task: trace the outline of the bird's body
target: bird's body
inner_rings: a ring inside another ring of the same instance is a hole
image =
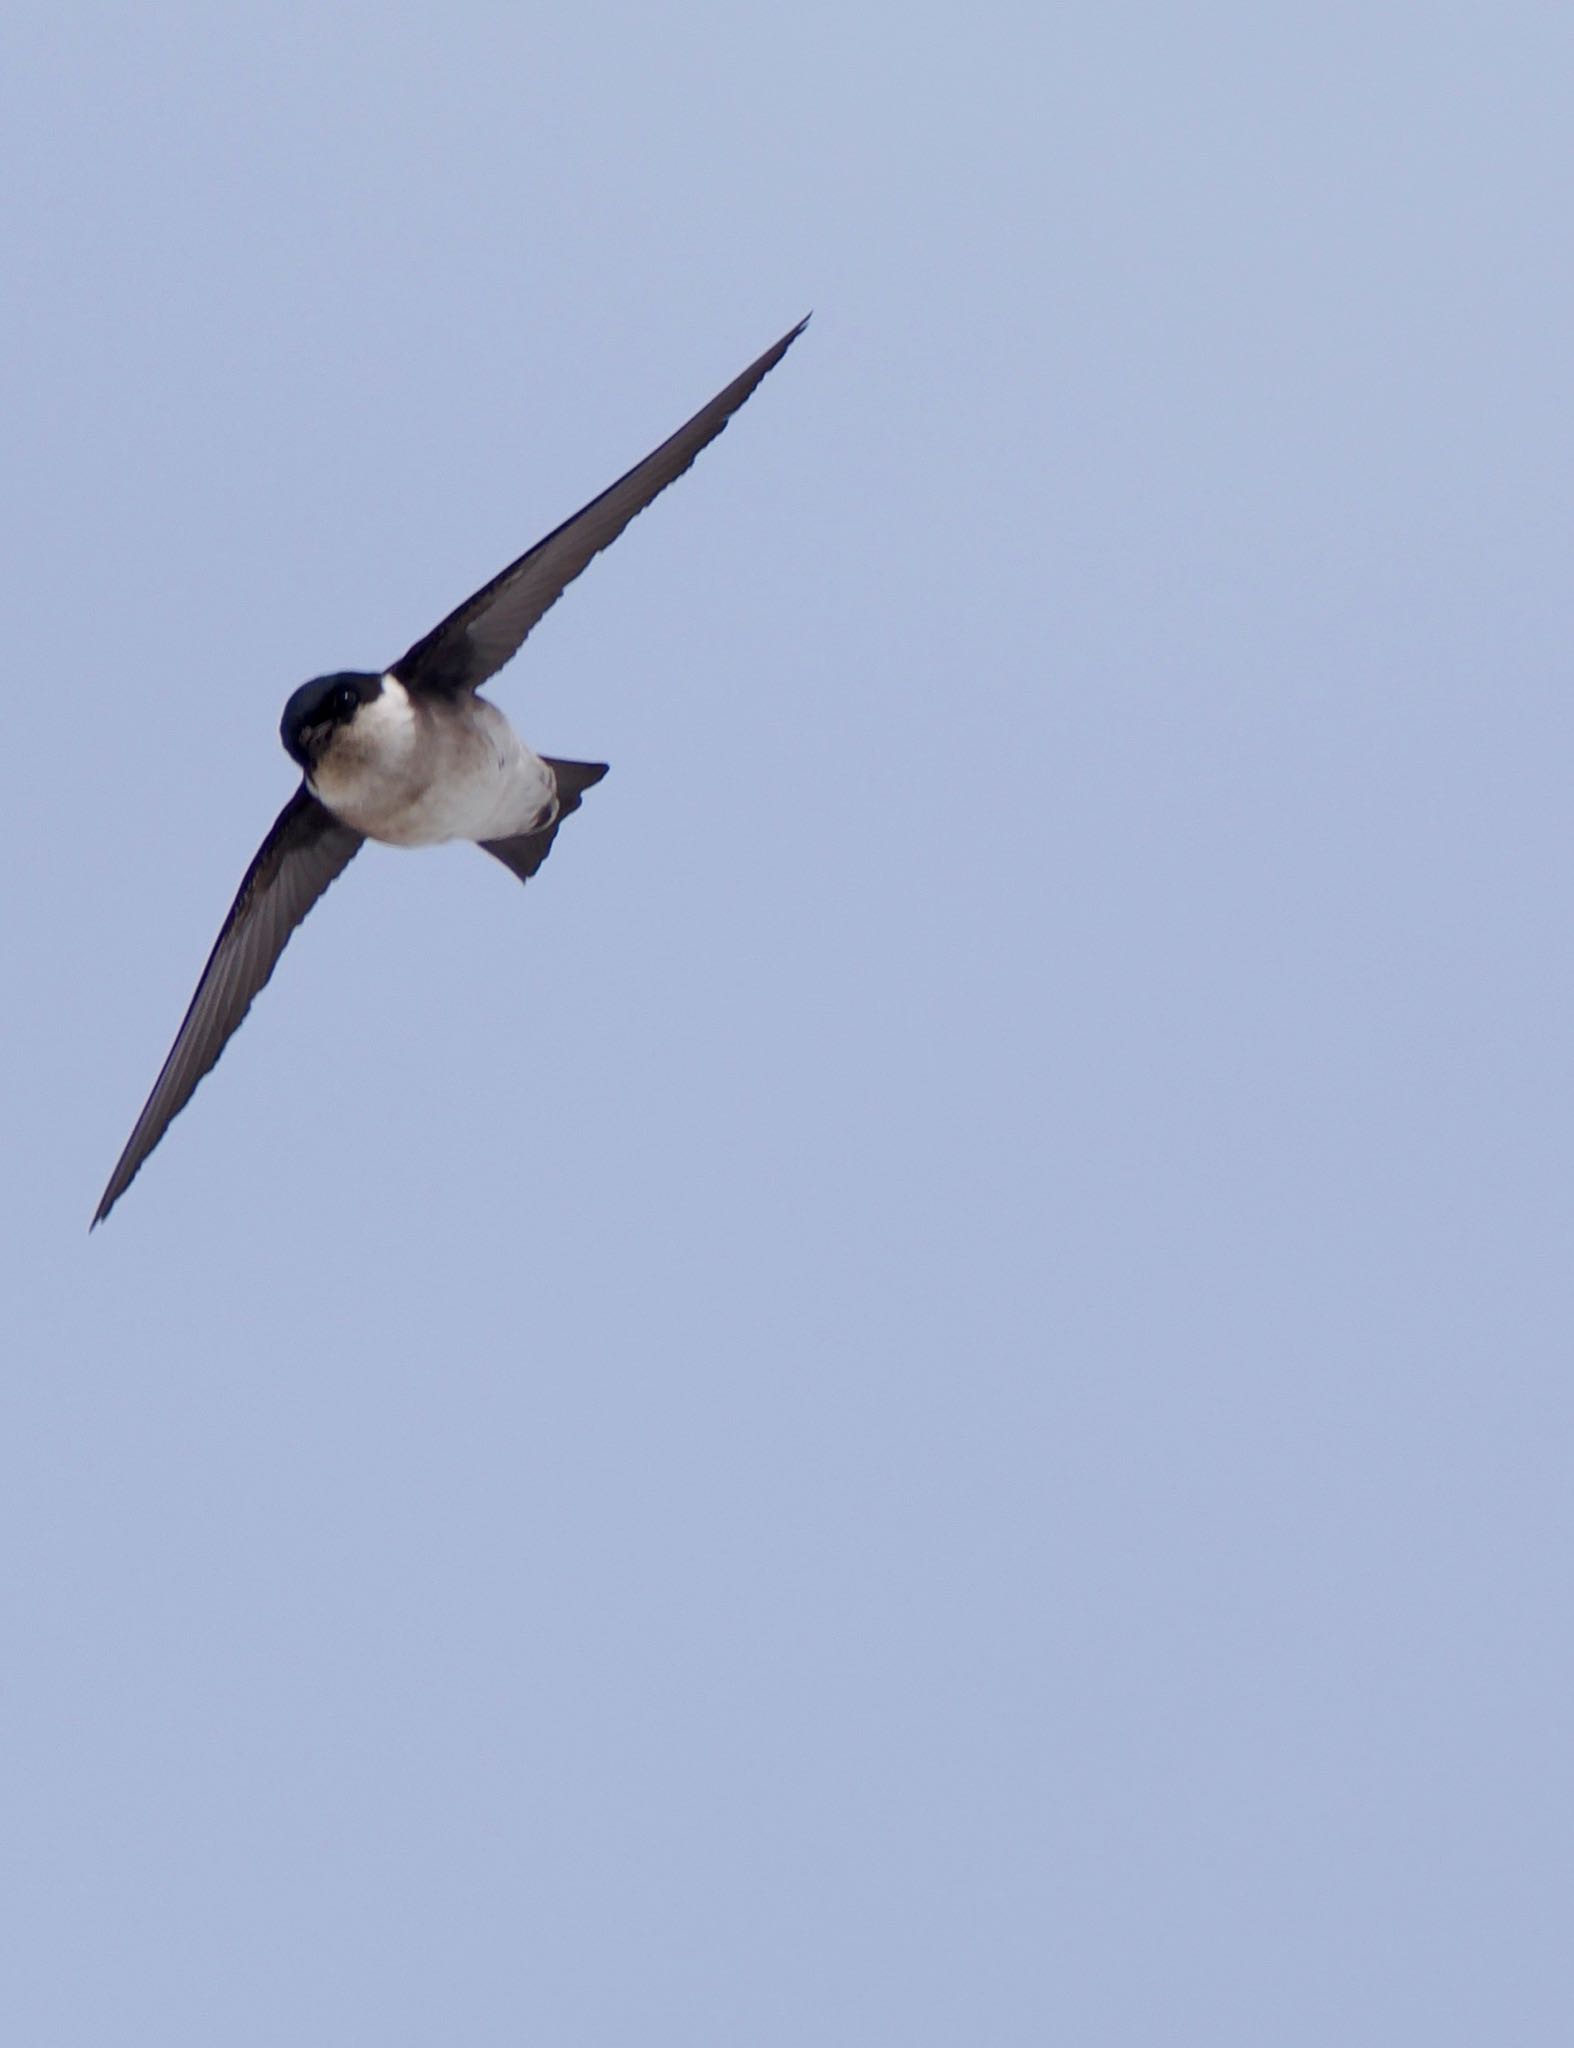
[[[306,785],[335,817],[373,840],[409,848],[460,839],[481,843],[538,830],[552,822],[555,793],[554,771],[519,737],[502,711],[476,693],[454,700],[412,694],[395,675],[377,677],[378,694],[362,703],[352,721],[333,727],[306,771]]]
[[[606,771],[605,766],[536,755],[478,687],[507,662],[570,581],[715,437],[802,331],[802,322],[642,462],[472,596],[385,672],[344,671],[307,682],[289,698],[280,736],[304,775],[249,868],[205,968],[178,1036],[98,1206],[94,1224],[104,1219],[232,1036],[302,918],[368,838],[404,848],[471,840],[526,881],[539,870],[562,822]]]

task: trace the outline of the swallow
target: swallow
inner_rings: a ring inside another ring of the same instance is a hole
[[[384,672],[338,672],[306,682],[289,697],[280,723],[281,740],[303,776],[246,872],[171,1049],[94,1214],[92,1228],[106,1218],[238,1028],[299,924],[368,839],[407,848],[468,839],[527,882],[547,858],[559,829],[607,767],[537,755],[478,689],[505,665],[566,588],[712,442],[802,332],[807,319],[792,329],[646,458],[476,592]]]

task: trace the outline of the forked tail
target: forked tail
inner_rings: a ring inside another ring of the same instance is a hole
[[[488,852],[504,864],[523,881],[528,881],[545,861],[563,819],[579,808],[583,793],[602,779],[608,771],[608,765],[543,758],[554,773],[558,799],[558,812],[551,824],[537,831],[502,839],[477,842]]]

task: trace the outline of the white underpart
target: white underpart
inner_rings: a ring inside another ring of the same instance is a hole
[[[505,838],[536,828],[549,818],[555,790],[551,771],[519,738],[497,707],[475,696],[417,706],[399,680],[388,674],[378,697],[360,707],[349,725],[336,734],[309,777],[314,792],[343,821],[372,838],[399,845]]]

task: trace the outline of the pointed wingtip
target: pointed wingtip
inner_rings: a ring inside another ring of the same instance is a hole
[[[747,385],[745,397],[750,394],[762,378],[779,363],[808,326],[813,311],[804,316],[763,353],[736,382]],[[741,406],[743,399],[739,399],[734,410]]]
[[[134,1180],[143,1162],[139,1159],[136,1165],[128,1175],[123,1172],[126,1161],[123,1153],[102,1194],[89,1226],[89,1235],[103,1223]]]
[[[804,332],[813,316],[812,309],[781,336],[779,340],[768,349],[763,360],[773,367]]]

